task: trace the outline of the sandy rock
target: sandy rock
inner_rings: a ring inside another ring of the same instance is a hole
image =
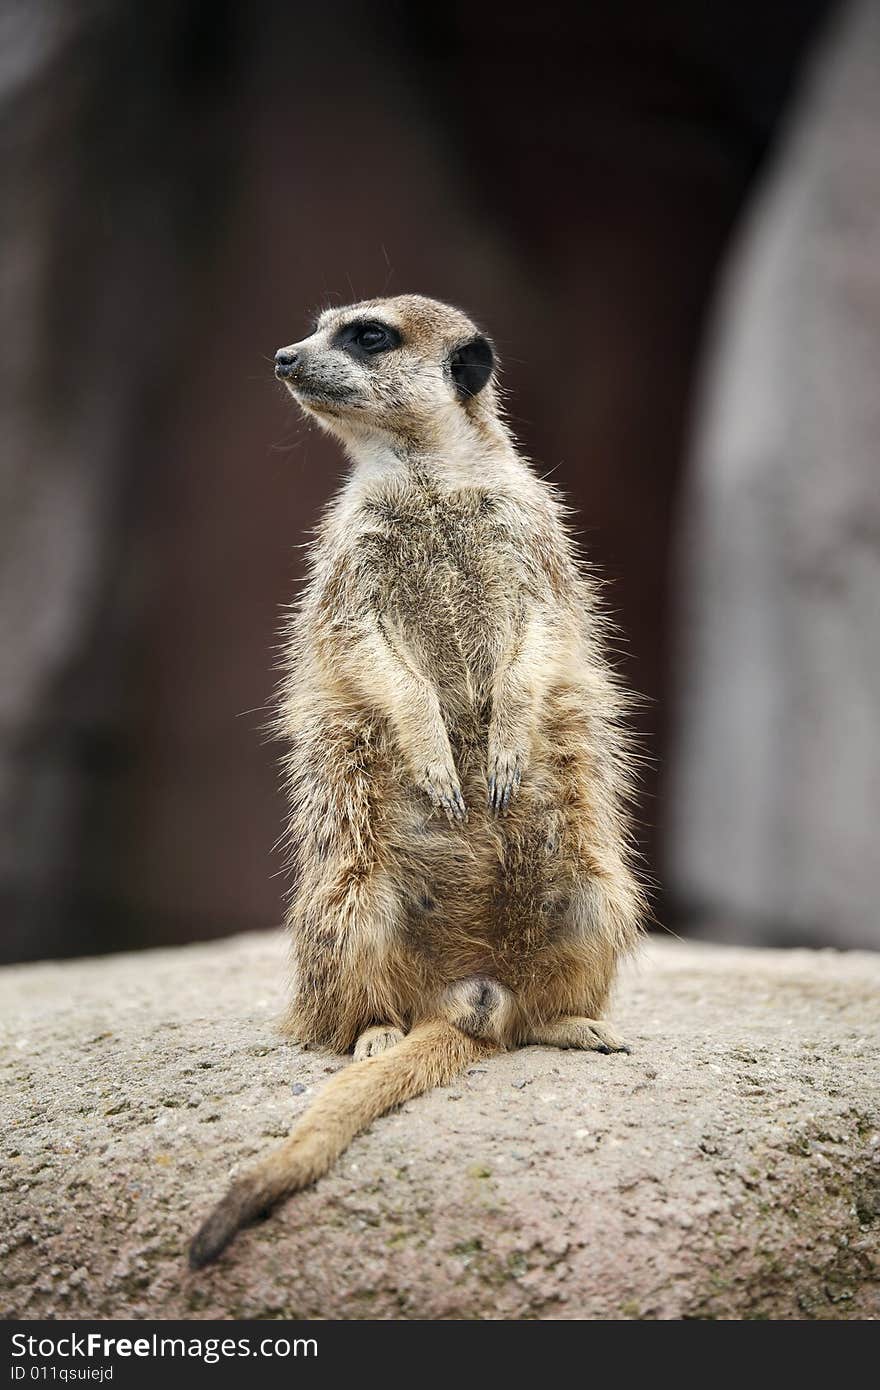
[[[282,1135],[342,1059],[299,1049],[276,1031],[284,993],[284,944],[279,935],[252,935],[207,945],[85,961],[12,967],[0,972],[0,1315],[7,1317],[676,1318],[866,1318],[880,1313],[880,956],[864,953],[753,950],[652,940],[622,980],[613,1017],[634,1047],[630,1057],[525,1049],[472,1068],[448,1087],[408,1103],[355,1141],[334,1172],[238,1240],[218,1265],[193,1275],[184,1264],[188,1238],[233,1171]]]

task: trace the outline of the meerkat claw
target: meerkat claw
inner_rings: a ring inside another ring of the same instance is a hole
[[[455,794],[453,798],[445,797],[441,798],[441,804],[450,822],[463,823],[467,821],[467,812],[465,804],[460,794]]]
[[[512,798],[518,792],[522,776],[521,763],[519,754],[512,752],[497,753],[492,762],[493,769],[488,778],[487,804],[496,816],[505,814]]]
[[[442,809],[451,823],[456,822],[462,823],[467,820],[467,809],[453,768],[446,767],[439,762],[428,766],[418,784],[426,792],[435,809]]]

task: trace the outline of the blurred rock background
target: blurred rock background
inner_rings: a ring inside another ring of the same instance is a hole
[[[4,960],[80,954],[210,937],[278,922],[284,885],[274,847],[284,817],[272,748],[262,736],[278,618],[300,575],[300,545],[341,474],[337,450],[302,424],[270,374],[274,347],[298,336],[315,306],[410,288],[461,303],[492,331],[502,354],[516,433],[577,506],[588,551],[609,578],[627,679],[651,699],[641,721],[653,764],[645,778],[640,834],[664,923],[751,939],[880,944],[872,902],[871,813],[877,793],[877,643],[871,580],[878,546],[871,429],[880,333],[877,5],[798,0],[649,3],[313,6],[118,0],[6,0],[0,12],[0,314],[0,951]]]
[[[870,0],[847,10],[805,75],[800,96],[725,272],[699,403],[678,553],[677,728],[664,803],[669,820],[666,878],[688,923],[738,941],[879,946],[877,827],[880,819],[880,182],[880,6]]]

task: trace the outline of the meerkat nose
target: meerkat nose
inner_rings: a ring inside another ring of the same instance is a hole
[[[275,374],[277,378],[284,379],[292,375],[299,360],[299,354],[286,347],[277,351],[275,355]]]

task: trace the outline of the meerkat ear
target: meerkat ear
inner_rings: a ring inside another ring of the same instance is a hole
[[[455,350],[450,356],[450,372],[460,400],[464,401],[476,396],[486,385],[492,373],[495,363],[495,355],[491,344],[488,339],[480,335]]]

